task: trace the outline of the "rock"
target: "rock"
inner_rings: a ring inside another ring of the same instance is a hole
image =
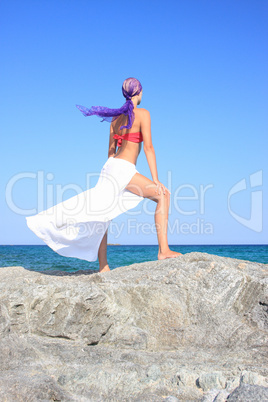
[[[268,391],[267,387],[266,387],[255,385],[242,384],[234,390],[227,398],[227,402],[264,402],[268,401]]]
[[[198,376],[198,374],[193,372],[193,371],[182,369],[181,368],[177,374],[176,373],[178,380],[178,382],[177,380],[178,385],[182,387],[184,386],[189,387],[193,387],[197,386]]]
[[[226,385],[226,389],[230,391],[233,390],[240,385],[241,381],[241,373],[240,376],[232,377],[228,379],[230,380],[227,380]]]
[[[262,376],[254,372],[249,371],[245,370],[246,371],[243,371],[241,375],[240,381],[241,385],[242,383],[254,385],[259,385],[268,386],[265,377]]]
[[[219,396],[220,391],[219,389],[213,388],[206,392],[202,398],[201,397],[201,402],[214,402],[217,398],[218,394]],[[229,391],[227,394],[228,397],[229,393]]]
[[[207,392],[204,395],[200,401],[201,402],[226,402],[227,397],[231,393],[226,389],[221,390],[214,388],[212,389],[211,389]]]
[[[40,372],[36,374],[33,372],[18,371],[15,373],[5,373],[1,372],[0,389],[1,401],[14,401],[18,402],[33,401],[72,401],[74,400],[70,394],[62,389],[57,383],[54,378],[48,375],[45,375]]]
[[[222,390],[218,393],[213,402],[226,402],[226,400],[229,394],[229,391],[227,389],[223,389],[225,390]]]
[[[222,374],[221,372],[211,372],[209,373],[202,373],[198,379],[197,378],[198,386],[199,386],[205,391],[215,388],[225,388],[226,386],[226,379]]]
[[[222,402],[236,390],[254,386],[267,391],[267,377],[268,371],[265,358],[267,352],[268,322],[267,265],[201,253],[189,253],[174,259],[147,262],[118,268],[104,274],[84,272],[74,274],[33,272],[20,267],[0,268],[0,399],[5,401],[24,400],[100,401],[105,400],[149,401],[168,400]]]

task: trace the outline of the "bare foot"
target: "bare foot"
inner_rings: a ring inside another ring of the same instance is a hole
[[[108,265],[105,265],[101,270],[100,268],[99,273],[101,273],[111,271]]]
[[[181,253],[170,250],[168,250],[168,251],[164,253],[160,253],[159,251],[158,255],[158,259],[161,260],[169,258],[175,258],[183,254]]]

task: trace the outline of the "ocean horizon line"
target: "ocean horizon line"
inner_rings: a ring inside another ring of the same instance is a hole
[[[246,246],[255,246],[253,245],[260,246],[268,246],[268,242],[267,244],[257,243],[217,243],[209,244],[203,243],[205,244],[169,244],[170,247],[175,246],[223,246],[227,245],[228,246],[233,246],[237,245]],[[50,247],[45,244],[1,244],[0,247],[3,246],[33,246]],[[158,246],[158,244],[121,244],[117,243],[119,244],[108,244],[108,246],[114,245],[125,246],[140,246],[144,247],[149,246]]]

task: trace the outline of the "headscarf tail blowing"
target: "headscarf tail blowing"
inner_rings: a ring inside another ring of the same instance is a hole
[[[125,128],[129,130],[132,126],[135,116],[133,111],[134,107],[133,103],[131,99],[134,96],[139,95],[142,90],[142,86],[140,82],[136,79],[131,77],[125,80],[122,87],[122,91],[123,95],[126,99],[126,101],[122,107],[117,109],[111,109],[106,107],[100,106],[92,106],[90,109],[80,105],[75,106],[82,112],[84,116],[89,116],[96,115],[103,118],[100,122],[106,121],[110,122],[116,120],[119,116],[123,114],[128,116],[128,124],[125,126],[121,126],[120,129],[121,130]]]

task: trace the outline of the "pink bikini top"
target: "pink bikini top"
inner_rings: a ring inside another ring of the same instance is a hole
[[[122,144],[122,139],[137,143],[139,143],[143,141],[143,137],[141,132],[138,132],[134,133],[126,133],[122,135],[114,134],[113,138],[118,140],[117,144],[119,148]]]

